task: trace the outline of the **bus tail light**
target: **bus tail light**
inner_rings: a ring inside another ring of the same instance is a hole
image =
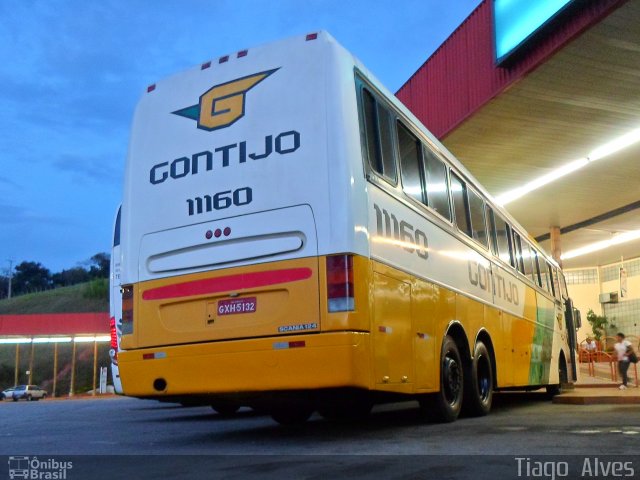
[[[122,334],[124,335],[133,333],[133,324],[134,314],[133,309],[134,305],[133,292],[133,286],[122,286]]]
[[[353,280],[353,255],[336,255],[326,257],[328,311],[331,312],[338,312],[353,311],[355,307]]]
[[[115,317],[112,316],[110,319],[110,356],[113,363],[117,365],[117,360],[118,346],[117,337],[116,322]]]

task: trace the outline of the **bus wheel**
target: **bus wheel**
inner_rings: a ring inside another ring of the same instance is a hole
[[[222,416],[231,416],[235,414],[239,410],[240,406],[235,404],[225,404],[227,403],[221,404],[215,403],[210,406],[213,410]]]
[[[490,411],[492,402],[494,378],[491,358],[488,350],[483,342],[478,342],[475,348],[474,355],[468,374],[465,379],[464,412],[472,416],[482,416],[487,415]]]
[[[282,425],[297,425],[305,423],[310,418],[314,411],[313,407],[303,406],[288,406],[288,408],[278,408],[271,410],[271,417],[278,423]]]
[[[441,422],[452,422],[456,420],[459,415],[462,404],[464,387],[464,380],[463,367],[459,351],[455,342],[451,336],[446,336],[442,346],[441,357],[440,380],[440,391],[433,395],[427,396],[420,400],[421,411],[424,417],[432,421]]]
[[[560,383],[556,385],[548,385],[546,388],[547,395],[552,398],[554,396],[562,393],[564,384],[568,383],[568,372],[566,363],[563,356],[561,355],[558,366],[559,372],[559,379]]]

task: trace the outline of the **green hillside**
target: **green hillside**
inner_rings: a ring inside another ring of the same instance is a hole
[[[98,279],[93,281],[67,287],[63,287],[36,293],[22,295],[9,299],[0,300],[0,314],[27,314],[83,312],[105,312],[109,311],[108,288],[108,279]]]

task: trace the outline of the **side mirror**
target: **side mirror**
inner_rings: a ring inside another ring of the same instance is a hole
[[[581,313],[578,309],[574,308],[573,310],[574,316],[574,320],[576,330],[577,329],[581,328]]]

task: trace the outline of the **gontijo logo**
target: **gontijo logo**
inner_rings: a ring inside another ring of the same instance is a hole
[[[274,69],[254,74],[215,86],[200,96],[199,103],[173,112],[171,113],[198,121],[197,128],[209,131],[227,127],[243,117],[245,112],[245,98],[248,91],[277,70]]]

